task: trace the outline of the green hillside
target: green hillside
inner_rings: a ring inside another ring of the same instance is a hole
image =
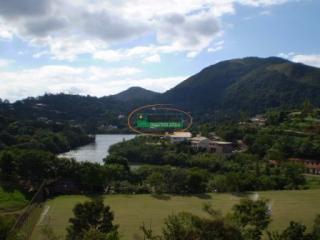
[[[269,108],[274,108],[282,106],[297,106],[307,99],[314,105],[320,105],[320,69],[300,64],[294,63],[277,57],[264,58],[251,57],[247,58],[224,61],[208,67],[165,93],[161,97],[162,101],[173,103],[191,108],[193,110],[207,111],[211,110],[229,112],[227,111],[239,110],[251,113],[263,112]]]

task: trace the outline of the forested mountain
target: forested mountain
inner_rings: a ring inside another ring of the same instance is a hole
[[[158,103],[166,103],[173,104],[191,112],[195,117],[199,116],[205,121],[214,119],[218,120],[228,117],[237,117],[242,112],[252,115],[258,113],[264,113],[269,109],[281,107],[293,107],[300,106],[307,99],[313,106],[320,106],[320,69],[305,65],[291,62],[287,60],[275,57],[265,58],[250,57],[246,58],[224,61],[208,67],[197,73],[170,90],[162,94],[154,92],[138,87],[133,87],[118,94],[99,98],[98,97],[63,94],[48,94],[35,98],[28,98],[8,105],[8,109],[18,117],[24,119],[32,119],[42,117],[58,121],[68,121],[85,126],[86,131],[95,132],[97,128],[106,129],[110,126],[116,126],[122,130],[126,127],[125,116],[135,107],[147,104]]]
[[[70,121],[74,124],[79,124],[84,125],[89,132],[94,132],[96,127],[101,124],[113,124],[117,123],[118,116],[124,109],[124,104],[109,97],[104,97],[100,98],[89,96],[85,96],[65,94],[46,94],[36,98],[29,98],[13,103],[11,107],[13,112],[21,119],[30,119],[45,118],[57,121]]]
[[[206,68],[160,96],[162,101],[185,106],[193,110],[208,111],[212,110],[227,111],[241,110],[250,113],[254,113],[263,112],[267,109],[282,106],[295,106],[299,105],[307,99],[314,105],[320,105],[320,69],[292,62],[276,57],[265,58],[249,57],[250,58],[237,59],[221,62]]]
[[[130,88],[126,90],[115,95],[112,95],[111,97],[116,100],[118,100],[124,102],[131,101],[148,100],[152,100],[156,97],[160,95],[160,93],[155,92],[139,87],[130,87]]]

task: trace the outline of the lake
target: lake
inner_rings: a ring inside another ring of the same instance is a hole
[[[86,161],[99,163],[103,163],[103,160],[108,154],[109,147],[114,144],[120,142],[124,140],[129,140],[135,137],[135,135],[123,134],[100,134],[95,136],[95,143],[89,144],[70,151],[59,155],[59,157],[75,158],[78,161]]]

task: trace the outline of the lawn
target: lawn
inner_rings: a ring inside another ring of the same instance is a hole
[[[4,190],[5,189],[0,186],[0,213],[2,212],[6,212],[18,210],[25,206],[28,202],[24,195],[18,190],[16,189]]]
[[[185,211],[193,213],[202,216],[207,216],[202,210],[202,205],[207,202],[211,202],[214,207],[225,213],[230,210],[233,205],[239,201],[239,197],[229,194],[211,194],[209,198],[173,196],[165,200],[158,199],[148,195],[110,195],[105,197],[105,203],[110,205],[115,214],[115,220],[120,226],[120,231],[124,240],[128,240],[137,239],[137,236],[141,235],[139,228],[144,222],[147,226],[151,224],[153,229],[158,232],[162,229],[164,218],[170,214]],[[269,227],[273,230],[286,228],[290,220],[300,221],[310,226],[316,214],[320,212],[320,206],[319,202],[320,196],[320,190],[315,190],[291,191],[268,191],[258,193],[261,197],[269,199],[272,206],[273,221]],[[39,233],[42,225],[46,223],[50,224],[56,233],[63,235],[65,234],[65,229],[68,224],[68,220],[72,215],[72,209],[75,204],[84,201],[89,198],[83,196],[62,196],[48,201],[44,207],[44,214],[40,219],[35,229],[32,239],[36,240],[39,239]]]

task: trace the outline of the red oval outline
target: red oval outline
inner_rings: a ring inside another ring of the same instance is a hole
[[[190,121],[187,127],[181,130],[181,132],[185,132],[186,131],[191,127],[193,123],[193,119],[191,115],[187,112],[177,108],[163,107],[160,106],[170,106],[172,104],[153,104],[151,105],[145,105],[141,107],[139,107],[130,112],[129,116],[128,114],[127,124],[129,128],[130,129],[135,132],[140,134],[156,136],[165,136],[165,134],[148,133],[144,133],[144,132],[138,130],[131,125],[130,121],[132,117],[135,113],[139,111],[147,108],[158,107],[162,107],[158,109],[160,109],[174,111],[180,112],[184,114],[189,117]]]

